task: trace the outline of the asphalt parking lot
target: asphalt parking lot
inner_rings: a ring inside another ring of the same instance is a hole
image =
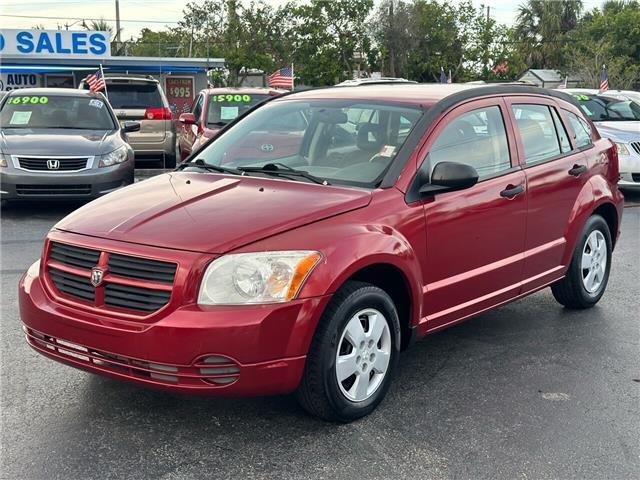
[[[386,400],[371,416],[349,425],[327,424],[307,416],[290,396],[246,399],[190,398],[145,390],[69,368],[39,356],[26,345],[22,335],[17,306],[17,283],[22,273],[39,255],[43,238],[50,227],[78,205],[35,204],[10,206],[2,211],[1,374],[2,454],[1,479],[92,479],[303,478],[566,479],[638,479],[640,463],[640,193],[628,198],[608,290],[597,308],[581,312],[565,311],[555,302],[548,289],[420,341],[402,356],[399,373]]]

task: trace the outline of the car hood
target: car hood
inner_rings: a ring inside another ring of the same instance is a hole
[[[97,237],[167,248],[220,254],[285,231],[368,205],[371,199],[371,192],[362,189],[319,185],[294,181],[253,177],[240,177],[206,173],[172,172],[155,177],[119,190],[86,205],[63,219],[54,227],[60,230]]]
[[[11,128],[0,131],[0,149],[3,153],[19,155],[76,155],[91,156],[109,153],[119,146],[117,131],[69,129],[40,129]]]
[[[604,121],[600,122],[595,122],[596,127],[601,136],[618,142],[625,143],[640,141],[640,121]]]

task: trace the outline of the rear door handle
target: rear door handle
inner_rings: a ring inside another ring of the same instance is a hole
[[[587,168],[585,165],[582,165],[574,164],[573,168],[572,168],[567,172],[571,175],[576,177],[582,174],[582,173],[586,172]]]
[[[512,185],[508,185],[506,189],[500,192],[500,195],[505,198],[509,198],[509,199],[513,198],[524,191],[524,187],[521,185],[514,186]]]

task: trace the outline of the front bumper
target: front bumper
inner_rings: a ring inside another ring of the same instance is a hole
[[[617,186],[621,189],[630,190],[640,190],[640,167],[637,173],[620,173],[620,179]]]
[[[619,156],[619,163],[620,179],[618,183],[619,188],[630,190],[640,190],[640,153],[636,153],[630,145],[629,147],[631,154],[629,155]]]
[[[307,350],[320,315],[330,297],[307,298],[285,304],[202,308],[192,304],[175,310],[153,323],[120,322],[59,304],[50,296],[40,276],[32,277],[25,275],[19,285],[20,312],[29,345],[44,355],[69,365],[95,373],[128,381],[138,385],[176,392],[223,396],[271,395],[291,392],[297,387],[303,373]],[[207,358],[217,358],[209,364]]]
[[[0,199],[5,200],[30,200],[55,199],[66,200],[95,198],[132,183],[134,178],[134,161],[129,161],[109,167],[94,168],[76,172],[64,173],[58,172],[54,174],[44,171],[40,172],[20,170],[11,167],[3,168],[0,172]]]
[[[128,134],[128,142],[135,152],[136,157],[157,156],[174,156],[176,153],[175,149],[176,145],[176,133],[172,131],[166,131],[163,138],[159,140],[154,135],[136,134]]]

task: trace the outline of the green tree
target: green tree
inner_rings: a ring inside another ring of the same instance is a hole
[[[371,43],[367,34],[366,20],[373,7],[373,0],[343,0],[338,2],[330,0],[312,0],[307,4],[290,3],[284,7],[290,12],[289,25],[286,35],[291,39],[292,59],[296,67],[296,75],[306,85],[330,85],[340,80],[351,77],[356,66],[356,57],[367,57],[371,48]]]
[[[640,4],[636,2],[607,1],[601,10],[596,8],[584,16],[575,30],[570,33],[568,42],[564,50],[567,71],[578,75],[583,78],[587,86],[597,87],[599,83],[599,75],[603,64],[607,65],[610,88],[633,88],[640,82]]]
[[[516,38],[520,45],[520,50],[530,68],[559,68],[562,64],[562,50],[567,40],[566,34],[576,27],[583,7],[582,0],[558,0],[554,1],[542,0],[529,0],[519,7],[516,26]]]

